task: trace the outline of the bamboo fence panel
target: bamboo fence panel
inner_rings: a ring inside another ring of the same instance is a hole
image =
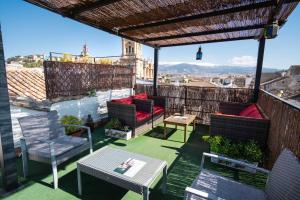
[[[198,123],[210,124],[210,116],[211,114],[219,111],[219,102],[227,102],[248,103],[252,102],[253,93],[253,89],[239,88],[220,88],[206,87],[184,86],[163,85],[159,85],[157,90],[158,96],[162,96],[166,97],[167,101],[167,115],[170,115],[176,112],[180,112],[181,108],[185,105],[188,113],[197,115],[197,119]],[[146,93],[151,95],[153,89],[152,85],[145,85],[137,84],[135,87],[135,92],[138,93],[146,92]]]
[[[135,80],[133,71],[132,67],[117,65],[100,64],[82,63],[65,62],[49,61],[45,61],[44,64],[45,82],[47,99],[52,99],[60,97],[67,97],[71,96],[84,95],[88,92],[92,90],[107,90],[111,89],[132,88]]]
[[[262,108],[265,113],[270,119],[270,127],[269,134],[267,142],[267,161],[266,163],[268,168],[271,168],[279,155],[284,148],[288,148],[292,151],[300,158],[300,109],[295,107],[284,101],[264,91],[261,91],[259,97],[258,101],[258,105]]]

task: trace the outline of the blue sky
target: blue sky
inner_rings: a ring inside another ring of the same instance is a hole
[[[87,43],[92,56],[113,56],[121,54],[121,39],[115,36],[96,29],[42,9],[20,0],[0,0],[0,20],[2,27],[5,55],[6,58],[17,55],[41,54],[47,54],[51,51],[79,54],[84,43]],[[180,47],[162,48],[160,52],[160,63],[174,63],[183,62],[216,65],[237,65],[254,66],[256,61],[257,54],[258,42],[254,40],[245,41],[227,42],[202,45],[204,55],[202,61],[195,61],[195,54],[199,45],[195,45]],[[299,5],[289,18],[285,26],[281,29],[277,38],[272,40],[267,40],[265,52],[264,67],[288,68],[291,64],[300,64],[300,57],[299,53],[300,41],[300,9]],[[153,49],[145,46],[142,51],[145,58],[153,58]]]

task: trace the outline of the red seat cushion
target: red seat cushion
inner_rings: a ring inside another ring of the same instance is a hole
[[[145,120],[151,117],[151,114],[147,112],[141,111],[136,111],[136,118],[137,122],[140,122]]]
[[[124,104],[133,104],[133,100],[132,97],[126,97],[128,98],[115,99],[111,101],[114,102]]]
[[[147,93],[139,93],[141,94],[137,94],[131,97],[135,98],[133,99],[138,99],[147,100],[148,98],[148,97]]]
[[[251,104],[251,105],[242,110],[239,114],[239,116],[247,117],[258,118],[256,119],[261,119],[263,118],[256,105],[257,104]]]
[[[154,115],[160,114],[164,112],[164,108],[160,106],[154,106],[153,111]]]

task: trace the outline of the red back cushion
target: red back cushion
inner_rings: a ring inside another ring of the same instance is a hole
[[[139,93],[141,94],[137,94],[133,96],[134,99],[138,99],[147,100],[148,98],[148,97],[147,93]]]
[[[239,114],[240,116],[249,117],[260,119],[262,119],[263,118],[258,109],[256,105],[257,104],[251,104],[251,105],[242,110]]]
[[[133,100],[132,97],[126,97],[128,98],[115,99],[111,101],[114,102],[124,104],[133,104]]]

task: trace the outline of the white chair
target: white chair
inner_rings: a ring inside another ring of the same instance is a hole
[[[23,136],[21,139],[21,144],[23,167],[24,177],[28,176],[28,159],[49,164],[52,166],[53,178],[54,189],[58,188],[58,183],[57,166],[75,156],[88,149],[90,149],[90,153],[94,152],[93,151],[92,146],[92,140],[90,128],[85,126],[73,125],[66,125],[69,126],[75,126],[79,128],[87,129],[88,135],[88,139],[79,137],[67,136],[65,133],[65,126],[63,126],[59,123],[59,119],[56,111],[52,111],[45,114],[39,115],[35,115],[19,118],[18,120],[20,124]]]

